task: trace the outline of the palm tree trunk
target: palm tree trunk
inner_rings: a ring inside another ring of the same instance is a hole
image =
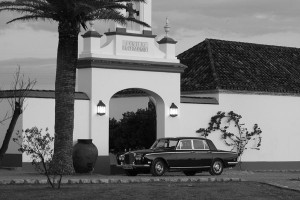
[[[55,134],[54,151],[53,162],[63,164],[59,167],[62,172],[63,170],[63,174],[71,174],[74,172],[72,159],[73,139],[74,117],[74,100],[75,92],[76,74],[76,70],[78,55],[78,41],[79,27],[76,22],[72,23],[68,23],[60,22],[58,27],[59,37],[57,60],[56,78],[55,87]]]

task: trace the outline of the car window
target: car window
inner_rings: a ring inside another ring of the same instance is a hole
[[[175,148],[177,144],[178,140],[172,139],[165,139],[163,140],[158,140],[152,145],[151,149],[162,148],[171,148],[175,149]]]
[[[171,148],[175,149],[176,146],[178,142],[178,140],[169,140],[169,142],[168,147]]]
[[[206,141],[204,139],[203,141],[204,145],[204,149],[207,150],[209,150],[209,147]]]
[[[194,149],[201,150],[205,149],[204,148],[204,142],[203,144],[202,140],[193,140]]]
[[[207,144],[205,140],[193,140],[193,145],[195,150],[205,150],[209,149]]]
[[[190,140],[181,140],[178,144],[177,149],[186,150],[191,150],[192,148],[192,141]]]
[[[160,148],[165,147],[166,142],[165,144],[166,141],[165,140],[161,140],[157,142],[159,143],[156,144],[156,148]]]

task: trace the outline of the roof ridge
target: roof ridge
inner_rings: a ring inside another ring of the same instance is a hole
[[[209,39],[205,39],[206,45],[207,43],[207,47],[210,63],[210,65],[212,69],[212,74],[216,85],[216,89],[219,89],[219,80],[218,75],[216,70],[214,61],[212,53],[212,50]]]
[[[228,40],[216,39],[210,38],[206,38],[205,41],[213,41],[227,43],[233,43],[242,45],[246,45],[261,46],[271,48],[286,48],[291,49],[300,50],[300,48],[294,47],[285,46],[275,45],[266,44],[250,42],[236,41]]]

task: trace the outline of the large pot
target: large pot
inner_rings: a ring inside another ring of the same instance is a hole
[[[96,146],[92,143],[92,139],[78,139],[78,143],[74,145],[73,150],[73,165],[76,173],[88,173],[93,171],[98,155],[98,150]]]

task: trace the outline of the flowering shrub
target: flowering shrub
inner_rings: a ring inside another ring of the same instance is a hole
[[[227,113],[219,111],[216,115],[212,117],[207,129],[201,128],[195,132],[202,134],[200,135],[204,137],[209,136],[212,132],[221,131],[221,138],[227,146],[229,146],[238,153],[239,157],[240,165],[241,167],[241,157],[245,150],[249,148],[253,149],[260,150],[261,143],[262,139],[261,135],[262,131],[257,124],[254,124],[253,131],[249,132],[244,126],[245,124],[240,123],[242,116],[235,113],[231,111]],[[251,147],[248,146],[250,140],[254,141]]]
[[[54,137],[50,136],[46,128],[46,134],[42,134],[42,129],[38,129],[37,127],[33,127],[22,132],[17,132],[17,138],[13,138],[13,141],[17,143],[20,147],[18,150],[23,153],[25,153],[30,156],[32,160],[32,164],[35,168],[36,171],[46,176],[48,181],[52,188],[55,188],[57,182],[57,187],[59,190],[61,182],[62,176],[64,171],[61,167],[61,163],[52,163],[53,151],[53,147]],[[56,178],[58,175],[60,179],[56,180]]]

